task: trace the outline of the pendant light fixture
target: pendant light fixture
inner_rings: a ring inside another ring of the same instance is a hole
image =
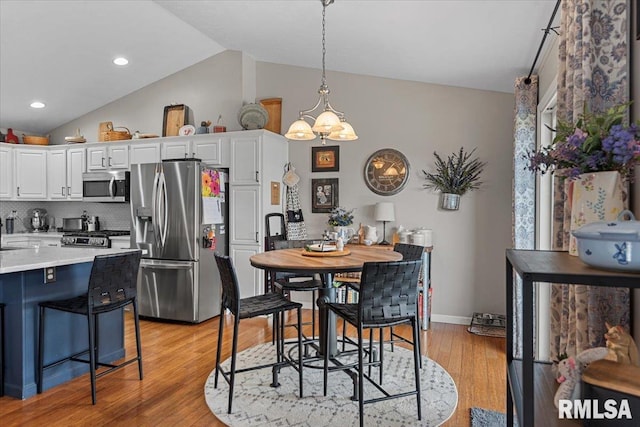
[[[320,87],[318,91],[319,98],[315,106],[310,109],[300,111],[298,120],[292,123],[285,137],[292,140],[312,140],[319,136],[323,145],[326,143],[326,139],[341,141],[347,141],[359,139],[353,128],[345,119],[344,113],[335,109],[330,105],[328,97],[330,91],[326,83],[325,60],[326,49],[325,46],[325,17],[326,7],[334,2],[334,0],[320,0],[323,6],[322,15],[322,79]],[[324,109],[316,118],[311,114],[320,106]],[[306,118],[314,121],[313,127],[307,123]]]

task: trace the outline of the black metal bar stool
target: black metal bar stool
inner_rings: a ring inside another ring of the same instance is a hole
[[[301,331],[301,304],[289,301],[282,294],[271,292],[241,299],[237,277],[230,257],[214,254],[222,282],[222,297],[216,356],[216,364],[214,380],[214,388],[218,387],[218,376],[220,372],[229,385],[228,408],[228,414],[232,411],[233,394],[236,374],[253,370],[272,367],[273,387],[279,387],[278,374],[281,367],[289,365],[298,371],[300,396],[303,396],[302,336]],[[273,314],[274,329],[276,336],[276,362],[239,369],[236,369],[237,345],[239,324],[241,319],[254,317]],[[298,360],[294,361],[287,356],[284,351],[284,313],[290,310],[297,310],[298,334]],[[231,365],[228,372],[222,368],[220,359],[223,342],[223,333],[225,312],[228,308],[234,318],[231,358]]]
[[[4,361],[5,357],[4,353],[5,321],[4,319],[5,305],[4,303],[0,303],[0,397],[4,395]]]
[[[403,261],[410,261],[421,260],[424,251],[424,247],[419,245],[395,243],[393,250],[403,255]],[[386,342],[390,344],[392,352],[394,349],[394,342],[401,341],[413,345],[412,341],[401,336],[395,333],[392,325],[390,328],[390,339]],[[383,337],[384,327],[381,327],[379,331],[379,338],[380,346],[379,355],[381,364],[379,374],[381,383],[383,374],[383,349],[384,341]],[[345,285],[356,291],[360,291],[360,281],[344,281]],[[373,354],[372,348],[373,342],[373,330],[370,330],[369,339],[369,354],[371,358]],[[417,334],[417,345],[419,350],[421,349],[420,334]],[[346,336],[346,320],[343,323],[343,336]],[[420,368],[422,368],[422,357],[420,357]],[[369,365],[369,376],[371,371],[371,365]],[[418,280],[416,280],[416,287],[418,287]],[[345,342],[343,341],[343,351]]]
[[[37,394],[42,393],[44,370],[68,361],[88,363],[90,368],[92,403],[96,405],[96,379],[134,362],[138,362],[139,378],[143,380],[143,373],[140,334],[136,293],[137,289],[137,279],[141,255],[140,251],[121,254],[95,256],[89,280],[87,293],[76,297],[60,300],[39,302],[39,338],[37,371]],[[88,321],[88,349],[56,361],[44,364],[44,355],[45,315],[46,309],[57,310],[86,316]],[[125,361],[117,365],[99,362],[99,346],[98,327],[99,315],[108,312],[122,308],[130,304],[133,308],[137,353],[136,357]],[[107,367],[108,369],[96,374],[96,367]],[[89,360],[78,358],[88,353]]]
[[[338,364],[329,368],[329,352],[324,354],[324,367],[323,394],[327,395],[328,371],[356,369],[358,376],[358,393],[360,427],[364,427],[364,405],[391,399],[415,395],[417,403],[417,418],[421,421],[421,400],[418,337],[417,289],[416,285],[421,267],[421,260],[413,261],[381,262],[365,263],[362,272],[359,300],[357,304],[325,303],[326,308],[344,319],[357,329],[358,337],[357,342],[351,342],[358,347],[358,362],[354,364]],[[364,373],[364,367],[373,364],[379,365],[380,362],[364,362],[364,344],[363,339],[364,329],[377,329],[401,324],[410,324],[413,335],[413,348],[415,388],[407,391],[390,393]],[[383,396],[365,399],[364,392],[364,379],[381,392]],[[329,345],[329,339],[327,334],[325,345]],[[328,320],[324,326],[328,328]]]

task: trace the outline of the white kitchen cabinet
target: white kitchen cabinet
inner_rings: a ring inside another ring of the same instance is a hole
[[[288,151],[287,140],[282,136],[263,130],[253,131],[234,132],[229,134],[231,160],[229,169],[230,175],[230,221],[229,228],[230,252],[234,258],[236,268],[247,282],[243,283],[244,292],[262,293],[264,276],[263,272],[251,266],[248,259],[252,253],[262,252],[264,244],[264,218],[267,213],[282,212],[282,193],[279,200],[271,200],[271,182],[281,183],[284,167],[288,160]]]
[[[246,244],[253,245],[260,244],[260,226],[261,220],[260,211],[260,186],[230,186],[230,216],[232,220],[230,223],[231,232],[230,237],[230,244]]]
[[[0,200],[5,200],[12,199],[15,193],[14,176],[13,177],[14,165],[14,148],[9,144],[0,144]]]
[[[66,164],[67,168],[66,172],[67,176],[67,199],[72,200],[82,200],[83,196],[83,182],[82,175],[85,171],[85,148],[68,148],[66,158],[68,159]]]
[[[61,236],[57,235],[58,236],[47,236],[47,235],[43,233],[43,234],[39,235],[40,239],[40,246],[43,247],[61,247]]]
[[[16,200],[43,200],[47,198],[47,149],[33,149],[21,148],[15,150],[15,163],[16,169],[15,173],[16,181]]]
[[[130,240],[130,236],[116,236],[110,238],[111,242],[111,248],[125,249],[129,249],[131,246]]]
[[[98,146],[91,147],[87,147],[86,151],[87,159],[87,171],[115,170],[122,169],[129,169],[129,144],[110,145],[112,143],[103,143]]]
[[[50,199],[66,199],[67,184],[66,179],[67,177],[66,152],[65,148],[61,149],[51,150],[47,152],[47,192]]]
[[[222,165],[222,150],[225,136],[215,136],[207,134],[208,135],[198,135],[188,139],[182,139],[171,141],[166,141],[162,143],[162,159],[174,159],[197,158],[210,165]]]
[[[82,184],[82,174],[84,171],[84,163],[85,153],[84,148],[65,148],[61,149],[52,149],[47,152],[47,181],[48,197],[52,200],[82,200],[83,195]]]
[[[261,283],[262,276],[261,271],[251,266],[250,261],[250,257],[262,251],[260,246],[241,245],[237,246],[231,246],[230,255],[233,261],[238,281],[241,299],[264,293]]]
[[[261,180],[260,172],[261,148],[259,135],[249,135],[247,136],[231,137],[230,142],[231,157],[230,178],[230,183],[236,185],[251,185],[260,184]]]
[[[130,146],[130,164],[134,164],[157,163],[161,161],[161,144],[158,142],[146,143],[142,143],[132,142]]]

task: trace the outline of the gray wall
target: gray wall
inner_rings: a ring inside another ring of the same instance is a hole
[[[396,221],[387,225],[387,231],[400,225],[409,228],[422,226],[433,229],[434,243],[432,277],[434,291],[432,311],[436,320],[463,321],[475,311],[505,313],[504,272],[504,250],[511,245],[511,197],[513,118],[514,99],[512,94],[465,89],[334,72],[327,72],[327,81],[331,90],[330,99],[332,105],[345,113],[360,137],[357,141],[326,144],[340,146],[340,172],[311,173],[311,147],[320,145],[319,141],[290,141],[290,159],[300,176],[301,200],[304,216],[311,236],[319,236],[327,227],[327,214],[311,214],[311,178],[339,178],[339,205],[355,209],[355,227],[360,223],[377,225],[380,236],[383,224],[373,221],[373,205],[381,200],[394,202],[396,210]],[[433,168],[433,150],[445,156],[461,147],[471,149],[478,146],[477,155],[489,163],[482,177],[485,182],[483,189],[463,196],[460,210],[455,212],[438,210],[438,195],[422,188],[421,170]],[[315,104],[321,76],[318,70],[258,62],[257,98],[277,96],[283,98],[282,127],[284,133],[291,122],[297,118],[298,110],[310,108]],[[365,162],[374,151],[387,147],[394,148],[407,155],[411,168],[410,178],[405,188],[397,195],[386,197],[376,195],[366,187],[363,177]]]

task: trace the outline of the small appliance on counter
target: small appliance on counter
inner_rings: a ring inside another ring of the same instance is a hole
[[[47,213],[46,209],[39,208],[35,208],[28,211],[28,226],[30,232],[43,232],[48,230],[48,225],[46,219]]]

